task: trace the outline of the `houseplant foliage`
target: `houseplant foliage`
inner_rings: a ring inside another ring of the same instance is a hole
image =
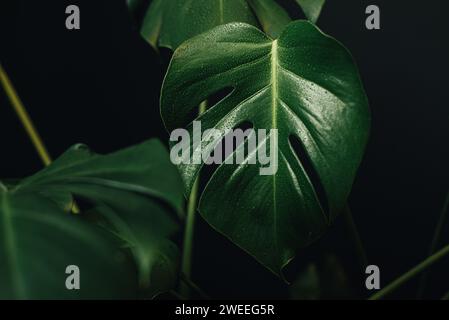
[[[3,237],[1,244],[0,256],[2,262],[0,276],[1,283],[0,294],[0,299],[59,299],[82,298],[111,298],[130,297],[136,294],[136,287],[131,285],[137,281],[133,275],[133,267],[117,249],[109,235],[102,230],[78,218],[69,216],[47,198],[38,194],[20,193],[11,192],[1,187],[0,196],[0,227]],[[67,276],[65,272],[67,266],[72,263],[87,271],[83,276],[82,290],[69,291],[64,286]],[[110,279],[118,279],[112,283]]]
[[[297,249],[307,246],[322,234],[343,208],[348,196],[367,141],[370,119],[368,104],[356,67],[349,52],[334,39],[324,34],[314,25],[306,21],[295,21],[286,26],[278,39],[273,40],[255,27],[239,22],[217,27],[186,42],[175,51],[164,82],[161,97],[161,114],[169,131],[182,126],[193,132],[190,115],[200,102],[224,88],[232,88],[232,92],[196,119],[201,121],[203,131],[212,128],[225,132],[249,121],[255,129],[277,129],[279,137],[278,172],[271,176],[260,176],[258,166],[221,164],[213,174],[203,192],[199,206],[200,214],[216,229],[252,255],[273,272],[280,274],[282,269],[293,257]],[[189,194],[202,165],[186,164],[179,167]],[[199,146],[192,145],[192,158],[198,148],[214,148],[222,137],[214,137],[216,144],[205,141]],[[297,140],[305,150],[305,154],[296,153],[291,140]],[[324,199],[318,199],[317,184],[324,188]],[[311,161],[312,168],[306,169],[306,161]],[[313,181],[313,174],[314,170],[319,181]]]
[[[167,47],[175,51],[164,81],[161,96],[161,114],[167,129],[186,128],[192,133],[192,120],[201,120],[203,130],[214,128],[221,132],[248,124],[255,129],[277,129],[279,133],[278,171],[273,175],[261,176],[259,167],[242,164],[218,166],[202,191],[198,207],[196,194],[203,165],[173,165],[164,146],[155,139],[108,155],[97,155],[83,145],[75,145],[45,169],[26,179],[0,182],[0,299],[52,298],[63,299],[116,298],[151,298],[176,287],[179,278],[197,291],[202,292],[189,278],[190,272],[180,271],[180,253],[172,238],[182,223],[186,226],[182,266],[189,270],[196,208],[210,225],[254,257],[275,274],[282,276],[282,270],[298,250],[320,237],[344,207],[368,138],[370,117],[367,100],[356,67],[350,54],[339,42],[320,31],[315,25],[325,0],[289,0],[299,5],[309,21],[293,21],[277,0],[127,0],[130,10],[143,18],[141,33],[153,47]],[[290,288],[292,298],[309,299],[352,296],[351,286],[337,256],[331,255],[306,267]],[[449,254],[449,245],[439,248],[442,227],[447,216],[449,200],[447,195],[428,258],[373,295],[371,299],[383,298],[433,264]],[[49,164],[51,159],[0,63],[0,81],[44,163]],[[82,273],[81,290],[71,291],[65,288],[66,266],[77,265]],[[222,136],[203,141],[202,147],[211,152],[220,141]],[[183,213],[185,196],[189,196],[187,217]],[[213,102],[224,91],[230,92],[218,102]],[[424,276],[420,287],[424,291],[426,280]],[[270,137],[264,143],[270,145]]]
[[[129,0],[128,4],[132,12],[139,12],[143,19],[141,27],[141,34],[155,49],[159,46],[175,49],[183,42],[192,37],[211,29],[216,26],[232,22],[242,22],[258,26],[271,37],[276,38],[291,19],[286,11],[274,0],[197,0],[193,1],[179,0],[152,0],[151,2],[143,0]],[[324,0],[290,0],[296,2],[303,10],[308,19],[314,22],[318,19]]]
[[[144,296],[151,297],[174,286],[177,278],[179,253],[177,247],[169,238],[178,230],[179,221],[182,216],[183,192],[181,181],[176,169],[171,163],[165,148],[158,140],[152,140],[109,155],[97,155],[81,144],[74,146],[44,170],[13,185],[0,184],[0,229],[5,236],[1,242],[2,264],[0,298],[138,298],[138,292],[144,292]],[[68,291],[65,287],[65,270],[68,262],[79,267],[82,274],[81,290]],[[88,210],[75,215],[71,213],[75,198],[89,201]]]

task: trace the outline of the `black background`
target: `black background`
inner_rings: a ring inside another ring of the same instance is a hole
[[[372,110],[372,132],[369,144],[349,201],[371,262],[379,266],[383,285],[405,271],[425,257],[445,194],[449,187],[448,150],[449,126],[449,108],[447,100],[449,79],[449,6],[446,1],[344,1],[328,0],[318,24],[322,30],[340,40],[352,53],[360,69]],[[10,76],[52,155],[57,156],[74,143],[83,142],[99,153],[110,152],[142,141],[150,137],[160,137],[164,142],[168,139],[159,116],[158,97],[166,60],[160,61],[158,56],[140,36],[127,10],[125,1],[99,0],[66,0],[24,1],[0,1],[0,60]],[[286,298],[288,293],[287,286],[248,256],[215,232],[204,222],[199,220],[195,242],[193,279],[212,296],[218,298]],[[39,170],[42,166],[2,90],[0,90],[0,178],[22,177]],[[337,252],[350,272],[356,273],[354,251],[341,218],[323,239],[309,249],[299,253],[294,265],[299,269],[318,252]],[[427,297],[436,298],[449,288],[449,260],[445,259],[435,267]],[[81,31],[70,31],[65,28],[65,7],[70,4],[80,5],[81,13]],[[370,31],[365,28],[365,9],[368,4],[377,4],[381,11],[381,30]],[[416,283],[412,282],[392,297],[412,299]],[[443,242],[449,242],[449,230],[446,226]],[[293,16],[300,18],[301,14],[291,10]]]

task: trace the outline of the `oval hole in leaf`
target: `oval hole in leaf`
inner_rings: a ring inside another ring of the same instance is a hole
[[[234,87],[226,87],[222,89],[221,89],[214,94],[210,95],[207,100],[208,101],[206,110],[222,101],[223,100],[231,94],[235,89]]]
[[[246,145],[247,139],[243,141],[238,142],[234,136],[233,142],[233,146],[232,150],[226,150],[225,146],[225,142],[229,135],[233,133],[228,133],[230,134],[224,136],[217,145],[213,152],[213,154],[220,152],[219,148],[221,148],[221,152],[223,161],[231,154],[233,154],[236,149],[244,142]],[[203,190],[207,183],[211,178],[214,173],[218,168],[220,164],[211,163],[213,164],[206,164],[202,167],[200,177],[201,177],[200,190]],[[248,121],[244,121],[231,130],[235,130],[240,129],[244,132],[249,129],[254,128],[253,124]],[[248,148],[245,144],[245,159],[248,153]],[[235,156],[234,159],[235,162]]]
[[[328,200],[323,186],[315,169],[312,164],[308,155],[301,141],[294,135],[289,135],[289,141],[290,145],[298,159],[301,163],[308,175],[323,210],[328,220],[330,219],[330,216]]]

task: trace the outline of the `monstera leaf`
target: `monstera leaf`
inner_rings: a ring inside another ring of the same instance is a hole
[[[199,206],[200,213],[213,227],[256,258],[277,275],[293,257],[297,249],[308,245],[318,238],[344,207],[367,142],[370,118],[367,99],[356,67],[350,54],[339,42],[323,33],[314,25],[306,21],[296,21],[288,25],[277,40],[273,40],[256,28],[247,24],[233,23],[217,27],[186,42],[175,51],[163,85],[161,100],[161,113],[168,130],[185,127],[192,137],[194,124],[191,117],[200,102],[225,90],[233,91],[196,119],[201,122],[202,130],[216,129],[223,134],[210,140],[208,134],[200,144],[191,143],[190,160],[179,165],[188,193],[202,166],[194,161],[201,148],[211,150],[220,144],[219,139],[230,130],[249,122],[254,129],[277,129],[278,143],[273,135],[257,143],[257,150],[271,144],[270,151],[279,158],[277,172],[272,175],[260,175],[259,166],[250,164],[257,152],[250,153],[242,164],[221,164],[214,172],[202,193]]]
[[[182,189],[177,171],[170,161],[167,151],[160,141],[152,139],[144,143],[107,155],[99,155],[92,152],[84,145],[75,145],[49,166],[40,172],[22,181],[17,189],[27,189],[31,187],[52,186],[57,185],[60,191],[70,192],[72,185],[80,184],[107,187],[137,193],[151,197],[159,198],[168,204],[179,213],[182,211],[183,203]]]
[[[307,18],[308,19],[314,23],[317,21],[320,15],[323,6],[325,2],[325,0],[296,0],[296,1],[301,7],[305,14]]]
[[[135,268],[118,248],[117,244],[110,235],[100,228],[90,224],[77,217],[66,214],[53,202],[37,194],[19,193],[0,187],[0,234],[2,235],[0,243],[0,299],[48,299],[137,298],[137,281]],[[80,272],[80,290],[67,290],[66,285],[66,268],[71,265],[76,265]]]
[[[142,36],[155,48],[159,46],[175,49],[184,41],[194,36],[211,29],[216,26],[230,22],[243,22],[255,25],[261,25],[264,31],[273,37],[277,37],[284,26],[291,21],[286,11],[273,0],[157,0],[153,0],[146,11],[144,15],[141,31]],[[146,6],[140,1],[133,0],[128,2],[131,10],[138,10]]]
[[[99,213],[101,225],[119,240],[122,247],[127,248],[133,255],[138,266],[140,287],[145,290],[146,294],[152,296],[171,288],[175,285],[179,256],[178,248],[169,239],[178,229],[179,216],[181,215],[184,198],[182,182],[176,168],[170,161],[166,150],[159,141],[151,140],[140,145],[108,155],[93,154],[86,146],[80,145],[74,146],[46,169],[24,180],[12,189],[15,194],[33,194],[66,210],[75,197],[89,201],[93,206],[92,212]],[[82,212],[80,216],[91,216]]]

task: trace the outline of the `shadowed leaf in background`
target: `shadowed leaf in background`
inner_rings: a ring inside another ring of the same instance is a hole
[[[179,222],[182,217],[182,209],[184,201],[182,183],[177,171],[170,161],[165,147],[158,140],[151,140],[142,144],[108,155],[98,155],[91,152],[83,145],[74,146],[48,167],[5,192],[2,198],[2,215],[4,232],[13,236],[5,238],[4,245],[10,249],[7,259],[11,266],[20,262],[19,247],[13,246],[17,239],[21,239],[32,233],[21,230],[18,233],[10,222],[20,218],[20,211],[11,209],[9,204],[17,197],[32,196],[33,202],[32,208],[37,211],[34,217],[38,226],[39,216],[47,214],[51,219],[56,213],[61,220],[65,214],[71,219],[62,220],[68,223],[90,216],[91,211],[101,214],[102,233],[109,229],[108,236],[115,235],[114,239],[120,243],[120,247],[132,253],[138,268],[138,273],[121,272],[108,278],[111,283],[122,273],[124,278],[135,274],[136,280],[126,283],[134,285],[137,293],[137,282],[149,298],[172,288],[176,285],[179,261],[179,253],[175,244],[169,239],[178,229]],[[89,200],[94,209],[74,217],[62,210],[69,208],[74,196]],[[61,246],[65,243],[63,238],[59,241],[53,239],[53,245],[33,249],[37,252],[45,251],[56,256],[62,251],[71,251]],[[22,279],[25,269],[10,268],[17,273],[16,291],[20,293],[29,284]],[[100,269],[115,268],[114,262],[110,261],[97,268],[90,266],[88,270],[97,270],[107,275],[107,271]],[[95,260],[99,253],[83,256],[82,264],[89,259]],[[98,293],[93,287],[91,294],[98,298],[107,297]],[[48,212],[49,204],[61,209]],[[69,257],[62,256],[64,263],[72,264]],[[40,263],[52,265],[52,259]],[[65,228],[73,228],[70,224]],[[31,248],[35,243],[30,243]]]
[[[128,5],[136,20],[142,20],[141,27],[141,34],[154,48],[165,47],[175,49],[183,42],[216,26],[232,22],[243,22],[259,27],[268,35],[273,38],[277,38],[282,30],[291,20],[287,11],[274,0],[197,0],[193,1],[177,0],[153,0],[150,4],[144,0],[129,0]],[[318,19],[324,0],[295,0],[303,10],[307,18],[314,22]]]

